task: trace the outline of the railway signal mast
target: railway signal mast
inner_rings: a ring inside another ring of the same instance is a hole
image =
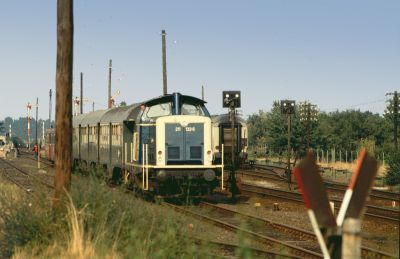
[[[287,169],[286,173],[288,180],[288,186],[290,190],[291,188],[291,167],[290,163],[291,153],[291,127],[292,117],[295,113],[295,101],[293,100],[282,100],[281,103],[281,113],[285,115],[287,117],[288,129],[288,137],[287,158]]]
[[[231,125],[231,164],[231,172],[229,178],[231,189],[232,196],[232,200],[235,201],[236,195],[238,192],[238,188],[236,184],[235,167],[236,162],[235,139],[235,128],[236,108],[241,108],[241,95],[240,91],[223,91],[223,108],[229,108],[230,117]]]
[[[30,140],[31,130],[30,126],[31,118],[30,113],[32,108],[37,106],[39,104],[34,105],[29,102],[28,102],[26,106],[27,108],[27,136],[28,146],[28,150],[30,150],[31,138]],[[37,121],[36,122],[37,124]]]

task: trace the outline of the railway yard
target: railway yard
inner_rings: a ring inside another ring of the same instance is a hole
[[[176,259],[324,258],[331,259],[400,258],[400,137],[399,42],[399,1],[293,1],[88,1],[58,0],[39,5],[31,1],[6,1],[2,5],[2,43],[0,121],[0,258],[11,259],[88,259]]]
[[[238,233],[248,239],[247,245],[250,253],[260,258],[272,258],[277,257],[286,258],[321,258],[322,254],[310,224],[301,198],[296,185],[293,183],[289,192],[287,182],[283,181],[281,173],[284,169],[274,166],[256,166],[252,169],[241,169],[236,173],[241,179],[241,189],[242,193],[237,203],[232,204],[227,196],[226,192],[217,191],[211,196],[193,205],[184,205],[168,202],[161,202],[160,206],[179,214],[187,219],[183,220],[189,222],[190,230],[198,243],[204,242],[213,247],[211,254],[221,256],[234,256],[240,244]],[[362,258],[395,258],[398,252],[399,234],[399,194],[386,191],[373,190],[367,203],[367,207],[362,227]],[[0,170],[2,179],[16,185],[30,195],[36,195],[39,191],[48,193],[50,202],[52,193],[54,177],[53,163],[45,160],[41,161],[40,171],[37,167],[37,161],[31,153],[22,152],[18,158],[11,160],[0,159]],[[329,193],[329,199],[334,202],[336,211],[343,196],[345,185],[329,181],[325,183]],[[132,192],[121,191],[121,195],[129,195],[134,199]],[[82,176],[74,174],[72,181]],[[396,206],[392,207],[394,201]]]

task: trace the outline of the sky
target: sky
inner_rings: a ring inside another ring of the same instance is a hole
[[[84,98],[88,99],[84,106],[84,112],[90,112],[95,101],[95,109],[105,109],[107,104],[108,64],[111,58],[113,63],[112,92],[120,90],[121,94],[115,98],[117,102],[137,103],[161,95],[163,87],[162,78],[161,30],[165,29],[167,33],[167,57],[168,93],[179,92],[201,98],[201,86],[204,86],[207,106],[212,114],[227,112],[222,106],[222,90],[240,90],[242,97],[240,110],[245,117],[261,110],[270,110],[274,100],[291,99],[298,102],[307,100],[326,112],[358,109],[383,114],[385,107],[386,93],[400,89],[400,0],[331,1],[311,0],[255,0],[251,1],[223,0],[182,1],[174,0],[145,1],[123,0],[74,0],[74,35],[73,96],[79,96],[80,73],[83,72]],[[49,118],[49,89],[55,89],[57,26],[57,1],[2,0],[0,8],[0,87],[2,97],[0,103],[0,120],[8,116],[15,118],[27,115],[26,104],[39,98],[39,118]]]

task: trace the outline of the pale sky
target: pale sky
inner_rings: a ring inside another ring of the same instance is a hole
[[[249,1],[221,0],[185,1],[81,0],[74,2],[74,96],[79,95],[80,72],[84,72],[84,97],[91,101],[84,106],[84,111],[90,111],[94,100],[96,109],[106,109],[109,58],[113,60],[113,93],[120,89],[121,95],[116,98],[116,102],[126,101],[128,104],[145,100],[162,94],[161,30],[165,29],[167,33],[167,53],[168,91],[201,97],[201,85],[205,86],[205,96],[211,114],[223,113],[221,94],[223,90],[240,90],[242,94],[242,111],[245,116],[262,110],[269,110],[274,100],[291,99],[298,101],[307,100],[318,105],[321,111],[359,109],[382,113],[385,107],[385,93],[400,89],[400,0],[381,0],[371,1],[269,0]],[[0,118],[26,116],[26,103],[35,101],[37,96],[40,102],[39,117],[48,119],[48,93],[50,88],[55,90],[56,48],[56,1],[3,0],[0,9],[0,83],[1,89]]]

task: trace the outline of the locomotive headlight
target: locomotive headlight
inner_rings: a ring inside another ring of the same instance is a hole
[[[187,121],[184,121],[180,122],[180,125],[184,128],[186,128],[187,127],[189,123]]]
[[[206,181],[213,181],[215,178],[215,172],[213,171],[214,170],[208,169],[204,171],[203,176]]]

